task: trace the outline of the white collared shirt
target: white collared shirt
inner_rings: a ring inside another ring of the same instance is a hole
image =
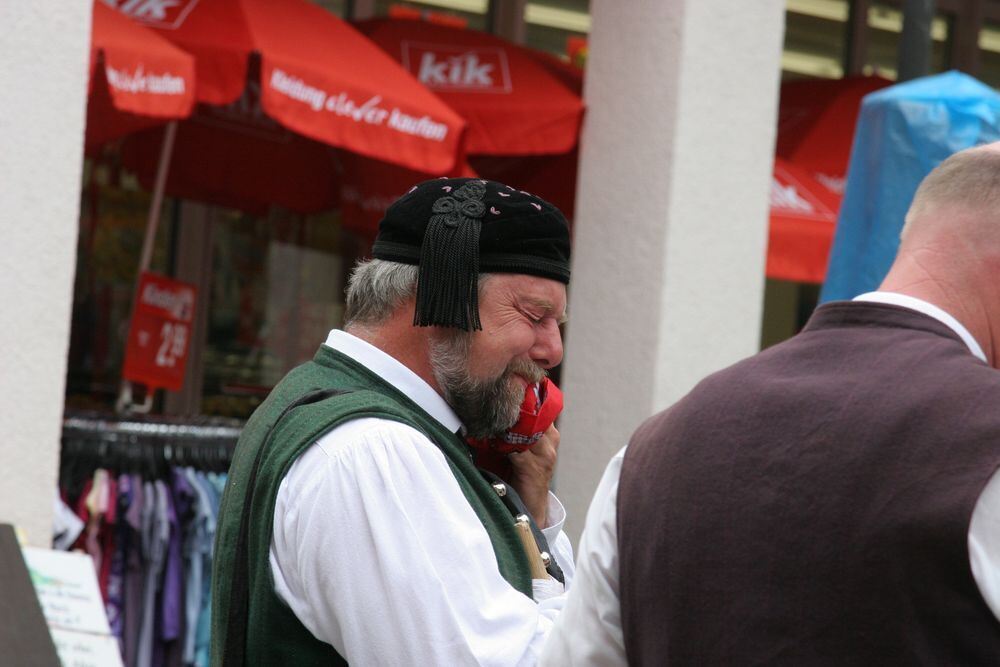
[[[409,426],[390,420],[368,418],[349,421],[322,437],[296,460],[278,489],[270,561],[276,592],[317,639],[331,644],[349,663],[363,665],[533,665],[566,597],[560,594],[537,604],[510,586],[500,574],[488,534],[465,498],[441,450],[423,434]],[[426,382],[394,358],[344,331],[331,331],[326,345],[356,360],[401,391],[449,430],[457,431],[462,423],[447,403]],[[566,512],[553,494],[549,494],[549,526],[542,530],[569,583],[573,573],[572,546],[561,530]]]
[[[586,518],[585,528],[580,543],[574,587],[545,648],[540,664],[552,666],[570,665],[579,666],[591,665],[605,667],[627,664],[621,621],[617,528],[617,493],[622,463],[627,448],[623,448],[610,461],[599,484]],[[972,573],[979,590],[995,616],[1000,620],[1000,470],[990,480],[977,501],[970,524],[968,536],[968,549]],[[973,355],[985,362],[986,358],[979,344],[959,321],[937,306],[911,296],[885,292],[872,292],[859,296],[855,300],[896,305],[923,313],[945,324],[961,338]]]
[[[956,318],[937,306],[921,299],[907,295],[893,292],[876,291],[862,294],[854,298],[853,301],[880,303],[899,306],[925,314],[941,322],[959,336],[969,349],[971,353],[983,362],[988,361],[980,345],[971,334]]]

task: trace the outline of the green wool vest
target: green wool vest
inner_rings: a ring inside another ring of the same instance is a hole
[[[290,371],[247,422],[236,448],[219,511],[215,542],[212,581],[211,665],[316,665],[347,664],[332,646],[316,639],[275,593],[268,556],[272,536],[274,508],[279,485],[296,458],[325,433],[348,420],[369,417],[397,420],[422,432],[441,449],[465,497],[482,522],[492,542],[500,573],[512,586],[531,598],[532,592],[529,565],[516,532],[511,513],[476,468],[466,444],[400,392],[360,364],[323,345],[312,360]],[[244,512],[249,488],[253,493],[248,512]]]

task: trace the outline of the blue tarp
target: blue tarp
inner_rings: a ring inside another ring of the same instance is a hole
[[[1000,140],[1000,93],[969,76],[955,71],[898,84],[869,94],[864,98],[855,132],[846,185],[831,253],[827,275],[821,294],[821,301],[850,298],[877,288],[894,259],[904,218],[919,183],[936,165],[955,152],[976,145]]]

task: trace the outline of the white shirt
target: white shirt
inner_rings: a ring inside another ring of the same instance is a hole
[[[543,653],[540,665],[627,665],[621,622],[619,595],[619,570],[617,544],[617,493],[621,467],[625,452],[625,447],[612,458],[606,469],[590,506],[580,544],[574,586]],[[1000,620],[1000,471],[992,477],[978,499],[971,519],[968,537],[968,550],[973,577],[984,599],[994,614]],[[945,324],[963,340],[973,355],[985,362],[986,358],[980,346],[962,324],[937,306],[906,295],[883,292],[873,292],[859,296],[854,300],[893,304],[923,313]]]
[[[510,586],[501,576],[489,536],[461,490],[441,450],[421,432],[394,421],[369,418],[353,420],[334,429],[310,447],[291,466],[277,493],[270,561],[276,592],[317,639],[329,643],[352,665],[533,665],[566,597],[563,593],[536,603]],[[457,432],[462,423],[441,396],[412,371],[384,352],[342,331],[332,331],[326,344],[366,366],[405,394],[448,429]],[[569,583],[573,573],[572,545],[561,529],[566,513],[553,494],[549,494],[549,526],[542,530]]]

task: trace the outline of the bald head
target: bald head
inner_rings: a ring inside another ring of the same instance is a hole
[[[880,291],[909,295],[936,305],[963,324],[984,350],[991,366],[997,367],[1000,362],[1000,259],[1000,142],[959,152],[942,162],[920,183],[906,218],[896,259],[879,287]]]
[[[906,217],[901,237],[905,242],[909,237],[941,232],[969,234],[976,236],[988,226],[993,237],[1000,241],[1000,142],[961,151],[946,159],[927,175],[918,188]],[[963,221],[963,229],[955,227],[959,220]]]

